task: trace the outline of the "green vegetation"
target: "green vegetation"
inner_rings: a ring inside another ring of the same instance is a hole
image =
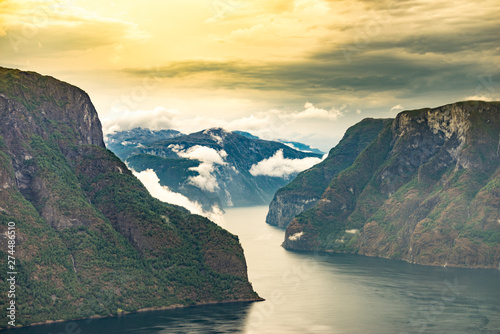
[[[285,241],[285,248],[332,250],[402,259],[423,264],[497,268],[500,260],[500,212],[498,206],[500,195],[500,158],[498,154],[498,146],[500,123],[500,103],[470,102],[454,104],[434,109],[424,109],[400,113],[391,127],[387,127],[356,159],[353,164],[334,177],[317,205],[296,217],[292,228],[294,232],[303,231],[309,238],[297,242]],[[360,235],[345,232],[353,229],[360,230]],[[312,178],[310,183],[315,184],[316,179]],[[308,182],[306,177],[302,182]]]
[[[328,156],[324,161],[301,173],[291,182],[286,186],[278,190],[270,206],[270,211],[266,219],[267,223],[286,227],[295,216],[311,207],[316,203],[317,199],[321,198],[328,186],[340,172],[345,171],[354,164],[361,164],[364,162],[356,160],[361,152],[371,143],[375,140],[380,133],[385,128],[391,124],[391,119],[385,119],[378,120],[372,119],[365,119],[347,130],[343,138],[336,147],[331,150]],[[306,207],[301,204],[308,203]]]
[[[301,173],[291,182],[286,186],[282,188],[279,192],[294,192],[298,194],[307,192],[307,195],[311,197],[315,196],[320,197],[328,185],[329,181],[339,173],[349,167],[363,150],[378,136],[380,132],[391,120],[384,120],[366,119],[347,130],[343,138],[336,147],[330,151],[327,159],[313,167]]]
[[[98,127],[97,123],[88,128],[78,122],[84,111],[89,113],[88,118],[93,119],[95,111],[84,93],[75,87],[36,74],[0,69],[0,93],[6,95],[9,111],[0,109],[4,122],[0,124],[0,233],[6,233],[7,222],[16,222],[16,265],[18,290],[16,294],[18,309],[17,325],[24,325],[51,320],[65,320],[95,316],[110,316],[141,309],[224,301],[257,300],[258,297],[247,280],[245,260],[238,239],[205,218],[191,215],[184,209],[155,200],[119,159],[103,147],[91,143],[102,143],[102,133],[91,129]],[[6,240],[0,242],[0,266],[6,267]],[[8,299],[3,292],[0,296],[0,305],[4,310]],[[0,285],[7,286],[4,271],[0,276]],[[0,328],[7,326],[7,317],[1,317]],[[9,126],[14,121],[18,127]]]

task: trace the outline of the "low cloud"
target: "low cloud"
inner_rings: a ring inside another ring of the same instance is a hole
[[[304,232],[300,232],[293,234],[294,235],[288,237],[289,240],[294,241],[300,240],[301,238],[304,234]]]
[[[189,159],[194,160],[198,160],[205,163],[214,164],[225,165],[224,157],[227,157],[227,153],[224,150],[218,151],[212,148],[204,146],[197,145],[185,150],[181,149],[177,146],[176,148],[174,147],[173,151],[177,153],[180,157]]]
[[[300,151],[302,150],[297,147],[293,145],[295,144],[283,142],[283,144],[295,150]]]
[[[335,120],[342,116],[346,107],[344,104],[340,109],[334,108],[328,110],[316,107],[311,103],[307,102],[304,106],[305,110],[297,113],[293,113],[292,116],[295,119],[318,119]]]
[[[224,150],[218,151],[212,148],[203,146],[197,145],[185,150],[180,145],[170,145],[169,147],[180,157],[199,161],[202,163],[198,166],[189,168],[189,170],[198,172],[198,176],[193,176],[188,179],[190,183],[203,190],[215,192],[219,187],[216,177],[213,173],[215,169],[215,165],[224,165],[228,164],[223,159],[228,156]]]
[[[390,109],[391,112],[398,111],[398,112],[404,109],[404,107],[399,104],[395,106]]]
[[[136,127],[141,127],[153,130],[170,129],[175,129],[174,117],[178,116],[179,112],[176,110],[168,110],[162,107],[157,107],[152,110],[138,110],[134,111],[117,109],[112,111],[109,115],[102,117],[103,131],[106,134],[110,134],[119,131],[123,131],[132,129]]]
[[[183,110],[169,109],[158,106],[151,110],[122,110],[118,108],[100,117],[103,125],[103,133],[108,134],[118,131],[130,130],[137,127],[148,128],[152,130],[174,129],[184,133],[191,133],[215,127],[220,127],[229,131],[241,130],[249,132],[258,137],[265,140],[276,140],[284,138],[291,141],[296,141],[319,147],[323,150],[328,150],[337,142],[331,139],[331,130],[343,117],[349,113],[353,114],[355,110],[348,109],[347,105],[321,107],[307,101],[302,108],[288,110],[275,108],[257,112],[237,118],[229,119],[202,116],[198,115],[193,116]],[[321,126],[329,129],[328,136],[322,135]],[[214,140],[219,141],[223,139],[212,136]],[[339,133],[336,139],[340,139],[342,133]],[[309,126],[304,126],[306,121]]]
[[[464,98],[464,100],[471,101],[486,101],[489,102],[498,100],[496,99],[491,95],[475,95],[473,96],[469,96]]]
[[[200,215],[210,219],[213,221],[218,222],[222,221],[222,211],[216,206],[213,207],[211,211],[205,211],[198,202],[189,200],[185,195],[171,191],[168,187],[160,185],[160,181],[156,173],[153,170],[149,169],[139,173],[135,172],[132,173],[143,183],[152,196],[164,202],[181,206],[190,211],[191,213]]]
[[[262,175],[266,176],[286,178],[293,174],[298,173],[312,167],[313,166],[322,161],[322,159],[310,157],[302,159],[290,159],[284,158],[283,150],[278,150],[273,156],[267,159],[263,160],[256,164],[251,167],[250,172],[253,176],[257,176]]]
[[[200,175],[190,177],[188,182],[194,185],[203,190],[211,192],[215,192],[219,187],[216,177],[213,175],[214,169],[214,165],[207,163],[202,163],[198,166],[189,168],[189,170],[196,171]]]

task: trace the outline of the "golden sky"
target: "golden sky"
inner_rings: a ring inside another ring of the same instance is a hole
[[[468,1],[405,0],[401,1],[267,0],[143,0],[139,1],[65,0],[0,0],[0,66],[31,70],[67,81],[87,91],[96,106],[106,131],[136,127],[173,128],[187,133],[214,126],[248,131],[265,138],[297,139],[327,150],[339,140],[347,127],[366,117],[392,117],[404,109],[431,107],[471,98],[494,100],[500,96],[500,4],[499,0]]]

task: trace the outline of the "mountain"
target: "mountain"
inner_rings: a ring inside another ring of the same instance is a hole
[[[119,158],[123,160],[130,156],[134,149],[150,144],[156,141],[168,139],[184,135],[180,132],[175,130],[156,130],[144,129],[139,127],[131,130],[120,131],[110,134],[105,137],[106,147],[116,154]]]
[[[365,119],[347,130],[344,136],[337,146],[330,151],[327,158],[320,163],[307,170],[302,172],[291,182],[276,192],[272,201],[269,206],[269,210],[266,220],[267,224],[286,228],[295,216],[304,211],[314,206],[319,200],[331,181],[337,174],[351,165],[359,154],[375,139],[386,125],[393,120],[373,119]]]
[[[322,151],[309,145],[298,142],[293,141],[289,141],[280,139],[278,141],[294,149],[304,152],[313,153],[321,155],[322,155],[326,153]]]
[[[248,132],[242,131],[233,131],[233,133],[243,136],[247,138],[255,140],[259,140],[260,138],[257,136],[255,136]]]
[[[0,295],[0,307],[5,310],[8,302],[15,301],[17,313],[16,325],[99,316],[111,316],[127,312],[209,303],[260,300],[248,281],[245,259],[238,238],[203,217],[191,214],[183,208],[167,204],[153,198],[125,165],[104,146],[100,121],[88,95],[78,88],[52,78],[29,72],[0,68],[0,189],[0,263],[2,267],[0,283],[7,287],[7,255],[15,256],[15,262],[9,270],[15,272],[16,299],[9,298],[5,292]],[[7,327],[7,317],[1,316],[0,327]],[[11,241],[11,230],[15,231],[15,248]]]
[[[356,159],[352,165],[334,177],[316,205],[295,217],[287,229],[283,245],[286,249],[358,253],[365,255],[399,259],[418,264],[480,268],[499,268],[500,261],[500,102],[490,102],[469,101],[451,104],[437,108],[401,112]]]
[[[325,152],[306,144],[294,141],[285,140],[281,139],[279,139],[275,141],[277,141],[286,145],[296,150],[308,153],[313,153],[321,155],[325,155]],[[233,131],[233,133],[239,134],[248,138],[257,140],[260,139],[260,138],[251,134],[247,132],[241,131]]]
[[[267,141],[242,135],[219,128],[214,128],[186,135],[182,135],[147,143],[142,143],[126,156],[121,156],[131,168],[138,172],[143,172],[150,169],[156,173],[162,186],[168,187],[170,191],[181,194],[203,205],[204,209],[208,210],[215,206],[222,208],[268,204],[276,190],[288,183],[298,172],[296,164],[307,164],[307,168],[320,161],[321,155],[298,151],[278,142]]]

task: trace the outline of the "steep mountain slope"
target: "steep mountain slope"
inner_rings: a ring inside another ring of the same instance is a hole
[[[292,160],[309,158],[312,165],[319,162],[321,155],[297,151],[281,143],[251,138],[219,128],[214,128],[187,135],[178,136],[144,145],[133,150],[125,161],[133,169],[139,172],[151,169],[156,173],[162,186],[167,186],[171,191],[182,194],[192,200],[201,203],[207,211],[215,205],[222,208],[237,206],[261,205],[269,203],[275,191],[284,185],[298,173],[293,170],[279,169],[284,164],[293,164]],[[269,165],[265,170],[255,168],[268,159],[272,159]]]
[[[488,268],[498,268],[500,264],[500,103],[469,101],[444,106],[439,108],[408,111],[403,112],[361,153],[352,166],[340,173],[331,183],[316,206],[297,216],[288,227],[283,245],[286,249],[350,252],[373,256],[396,258],[422,264]]]
[[[254,300],[259,299],[247,279],[245,259],[238,238],[202,217],[189,214],[186,210],[155,200],[118,158],[104,147],[100,122],[88,95],[75,87],[52,78],[29,72],[0,68],[0,196],[0,266],[7,268],[8,222],[16,223],[16,249],[15,253],[17,324],[24,325],[51,320],[64,320],[95,316],[106,316],[143,309],[216,302]],[[6,292],[0,295],[0,307],[5,310],[8,301]],[[1,270],[0,284],[6,288],[6,270]],[[0,321],[0,327],[7,327],[7,318],[3,316]]]
[[[311,168],[301,173],[291,182],[277,191],[269,207],[269,211],[266,220],[267,224],[283,227],[287,227],[294,217],[306,210],[314,206],[320,198],[332,179],[340,172],[350,166],[365,147],[375,139],[384,127],[384,126],[392,120],[374,119],[365,119],[347,130],[344,136],[337,146],[330,151],[328,156],[325,160]]]

